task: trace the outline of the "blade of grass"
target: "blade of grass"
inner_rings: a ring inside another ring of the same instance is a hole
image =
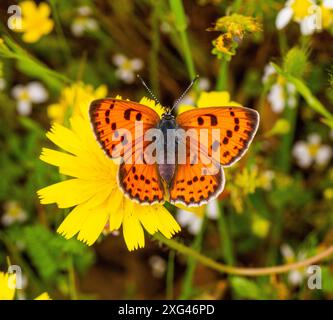
[[[159,97],[159,90],[160,92],[159,86],[158,75],[159,75],[158,71],[159,51],[160,43],[159,20],[159,6],[160,4],[158,0],[151,1],[152,8],[151,21],[152,30],[151,33],[151,44],[152,42],[149,58],[150,68],[149,66],[150,78],[150,82],[152,86],[152,89],[156,96]]]
[[[219,204],[218,207],[219,212],[218,219],[218,225],[220,240],[223,257],[228,265],[233,265],[235,262],[232,243],[230,237],[228,225],[222,204]]]
[[[168,261],[167,269],[166,282],[166,298],[167,300],[171,300],[173,299],[173,295],[174,285],[173,287],[174,279],[174,265],[175,255],[175,251],[171,250],[169,254]]]
[[[222,59],[220,62],[219,72],[216,86],[216,90],[218,91],[222,91],[227,90],[228,72],[229,61]]]
[[[272,64],[275,69],[277,73],[284,77],[287,81],[293,83],[296,88],[298,92],[304,99],[307,102],[308,106],[321,115],[326,119],[325,123],[331,126],[333,122],[333,116],[317,98],[313,95],[311,91],[302,80],[298,79],[282,70],[280,67],[273,63]]]
[[[188,299],[192,296],[191,295],[193,288],[193,283],[192,285],[194,273],[197,265],[197,261],[192,257],[189,257],[187,262],[187,266],[182,286],[182,290],[179,299],[184,300]],[[194,250],[197,252],[200,252],[207,222],[205,217],[203,220],[202,225],[200,231],[196,236],[193,243],[192,248]]]
[[[187,29],[187,25],[186,16],[184,10],[183,4],[181,0],[169,0],[170,5],[171,9],[174,14],[175,18],[175,24],[178,31],[180,35],[181,42],[182,44],[183,54],[185,61],[190,80],[194,79],[196,75],[196,73],[192,56],[188,38],[186,31]]]
[[[54,18],[55,22],[55,26],[59,41],[62,45],[63,50],[63,54],[66,61],[69,62],[71,61],[71,52],[70,48],[66,39],[61,25],[59,13],[57,6],[56,0],[49,0],[52,10],[52,14]]]

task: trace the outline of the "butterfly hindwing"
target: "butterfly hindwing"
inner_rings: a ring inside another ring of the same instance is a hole
[[[124,163],[120,165],[118,178],[120,187],[123,191],[129,198],[138,202],[142,204],[164,203],[164,190],[158,174],[157,168],[156,164],[146,165],[148,164],[126,164]]]
[[[190,164],[190,158],[188,158],[186,164],[180,164],[177,166],[177,170],[170,187],[170,203],[177,204],[179,203],[189,207],[198,206],[205,204],[210,200],[216,198],[222,191],[224,187],[225,181],[224,173],[222,167],[217,163],[205,164],[201,162],[194,164]]]
[[[204,153],[218,162],[223,166],[229,166],[241,158],[248,148],[257,130],[259,123],[259,115],[257,111],[243,107],[209,107],[190,110],[180,114],[177,118],[177,122],[184,130],[193,129],[197,130],[198,140],[201,142],[200,137],[206,129],[208,133],[208,139],[202,139],[207,142],[200,143],[200,150]]]

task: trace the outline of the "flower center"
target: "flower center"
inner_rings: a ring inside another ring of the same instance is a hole
[[[294,1],[291,6],[294,12],[294,18],[297,20],[301,20],[307,16],[311,15],[310,8],[313,4],[310,0],[294,0]]]
[[[318,144],[310,144],[308,147],[309,155],[310,153],[311,157],[315,157],[318,152],[318,151],[320,147],[320,145]]]
[[[122,65],[122,69],[131,71],[132,69],[132,65],[130,60],[125,60],[127,61],[124,61]]]
[[[28,90],[24,89],[20,92],[18,99],[21,100],[28,101],[30,100],[30,96]]]

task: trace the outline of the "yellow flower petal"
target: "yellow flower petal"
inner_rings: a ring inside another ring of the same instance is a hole
[[[39,31],[35,30],[30,30],[32,31],[28,31],[23,34],[22,38],[24,42],[31,43],[37,42],[41,37],[41,35]]]
[[[49,20],[45,22],[42,26],[42,27],[40,31],[43,34],[41,35],[47,34],[51,32],[54,26],[54,22],[51,20]]]
[[[51,129],[50,132],[47,133],[47,137],[54,143],[61,148],[73,154],[78,154],[83,150],[79,147],[83,144],[82,143],[75,134],[74,132],[67,128],[59,124],[54,124]]]
[[[104,202],[103,204],[90,210],[90,211],[81,227],[78,235],[78,239],[88,244],[88,245],[92,245],[98,238],[102,232],[106,224],[109,215],[108,208],[106,207]]]
[[[24,1],[20,2],[20,7],[24,15],[35,15],[37,7],[35,2],[33,1]]]
[[[173,235],[181,230],[180,226],[170,213],[164,207],[160,206],[153,206],[151,210],[155,210],[155,214],[157,214],[159,222],[158,227],[160,232],[167,238],[171,238]]]
[[[130,201],[125,201],[124,213],[123,226],[123,231],[125,242],[127,246],[129,251],[131,251],[135,249],[144,247],[145,242],[143,229],[137,216],[133,209],[134,202]]]
[[[105,183],[99,183],[95,181],[91,181],[78,179],[71,179],[69,180],[63,181],[44,188],[38,191],[39,196],[42,204],[47,204],[56,203],[61,208],[66,208],[74,206],[84,202],[88,200],[93,196],[98,193],[106,193],[109,189],[109,185]]]
[[[126,200],[121,192],[121,191],[116,189],[112,195],[109,199],[109,208],[112,208],[110,213],[109,224],[109,228],[110,232],[119,229],[123,221],[124,209],[124,201],[127,201]]]
[[[198,207],[187,207],[181,204],[178,204],[175,206],[183,210],[194,213],[196,215],[199,217],[203,217],[206,210],[207,205],[202,205]]]
[[[51,10],[48,4],[44,2],[42,2],[38,7],[38,13],[40,17],[48,17],[50,15],[51,11]]]
[[[15,274],[9,274],[1,272],[0,273],[0,300],[12,300],[14,299],[15,291],[15,287],[11,285],[15,282],[16,277]]]
[[[143,97],[140,101],[140,103],[149,107],[152,109],[153,109],[159,114],[160,118],[165,111],[161,105],[160,104],[156,104],[155,101],[150,99],[146,97]]]
[[[198,107],[202,108],[202,107],[223,106],[236,106],[240,104],[230,101],[230,96],[228,92],[224,91],[220,92],[216,91],[212,91],[210,92],[202,92],[199,98],[197,103]]]
[[[137,215],[137,216],[145,229],[146,229],[148,233],[153,234],[158,231],[158,219],[156,210],[152,209],[151,206],[147,206],[135,205],[135,211]]]
[[[178,114],[180,114],[186,111],[190,110],[195,109],[195,107],[190,105],[180,105],[178,108]]]
[[[69,213],[65,219],[58,228],[57,231],[58,233],[63,235],[66,239],[70,239],[80,231],[82,225],[89,213],[89,210],[86,203],[85,204],[81,204],[77,206]]]
[[[34,299],[35,300],[51,300],[51,299],[48,294],[48,293],[45,292],[43,293]]]

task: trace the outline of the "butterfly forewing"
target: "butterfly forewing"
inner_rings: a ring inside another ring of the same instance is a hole
[[[223,166],[229,166],[241,158],[248,148],[257,130],[259,122],[259,116],[258,112],[252,109],[241,107],[206,107],[187,111],[181,114],[177,118],[177,124],[186,130],[191,129],[197,130],[199,143],[201,152],[212,158]],[[200,138],[208,132],[208,139]]]

